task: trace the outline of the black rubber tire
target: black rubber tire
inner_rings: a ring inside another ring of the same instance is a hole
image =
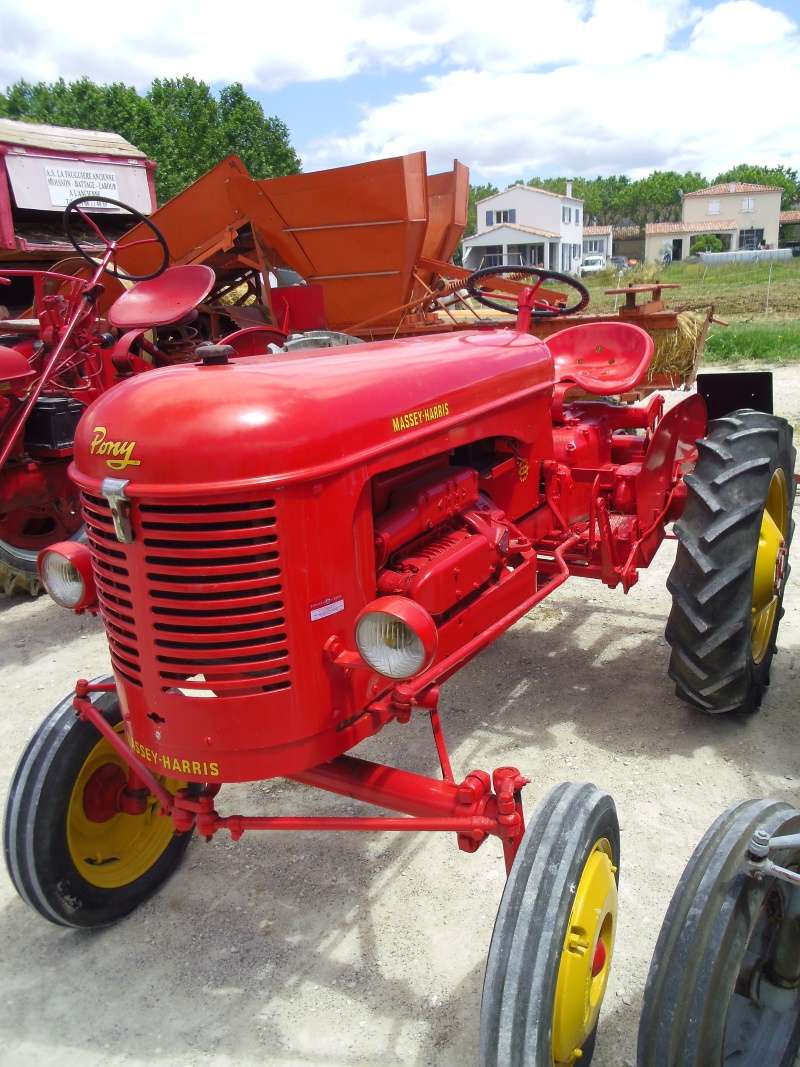
[[[92,724],[78,719],[73,708],[71,693],[53,710],[29,742],[17,766],[8,795],[4,820],[4,855],[10,878],[20,896],[46,919],[58,925],[77,928],[95,928],[110,925],[125,916],[157,890],[179,866],[191,838],[191,833],[175,834],[164,852],[144,874],[126,886],[109,890],[89,884],[76,869],[69,854],[66,832],[66,811],[77,774],[101,735]],[[116,693],[94,693],[91,698],[109,723],[115,725],[122,719]]]
[[[638,1067],[759,1067],[793,1067],[800,1044],[800,1010],[792,1030],[791,1019],[785,1021],[789,1031],[779,1035],[772,1020],[781,1016],[766,1016],[756,1034],[767,1043],[754,1045],[742,1057],[740,1044],[728,1030],[734,1016],[746,999],[733,991],[753,931],[769,895],[789,886],[769,878],[759,882],[744,871],[745,852],[756,829],[762,827],[772,834],[800,832],[800,813],[786,804],[768,800],[750,800],[731,808],[715,821],[696,848],[673,894],[654,952],[645,989],[638,1039]],[[800,849],[796,855],[778,854],[782,864],[796,866],[800,860]]]
[[[578,882],[590,850],[598,839],[607,837],[612,847],[614,865],[619,869],[619,825],[613,799],[590,783],[563,783],[551,789],[534,811],[505,887],[492,936],[483,986],[480,1034],[480,1067],[553,1067],[552,1030],[558,970]],[[591,1062],[597,1027],[584,1042],[580,1066],[585,1067]]]
[[[761,518],[772,474],[783,467],[789,493],[789,543],[794,529],[791,512],[795,489],[792,429],[785,419],[758,411],[740,410],[710,423],[706,437],[698,442],[699,458],[693,473],[686,477],[688,496],[684,512],[675,529],[679,542],[676,559],[666,586],[672,594],[672,606],[666,629],[666,639],[672,648],[669,670],[679,696],[707,713],[749,712],[759,708],[769,677],[788,570],[787,565],[779,592],[780,602],[768,648],[760,663],[753,660],[751,640],[751,612],[753,579]]]
[[[4,541],[0,540],[0,562],[6,563],[11,568],[17,570],[21,573],[34,576],[38,574],[36,562],[39,550],[34,551],[21,549]],[[68,540],[85,543],[87,539],[85,527],[82,525]]]

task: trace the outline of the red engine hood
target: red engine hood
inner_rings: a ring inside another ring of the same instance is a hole
[[[498,329],[378,342],[341,348],[245,358],[220,366],[188,365],[142,373],[102,395],[86,411],[77,430],[73,473],[79,482],[91,484],[108,477],[130,479],[133,496],[154,487],[258,481],[291,481],[322,476],[404,446],[412,439],[452,428],[458,444],[457,428],[481,413],[552,384],[554,365],[546,345],[531,335]]]

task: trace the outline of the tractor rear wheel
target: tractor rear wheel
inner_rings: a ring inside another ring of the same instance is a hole
[[[29,743],[20,760],[12,781],[5,811],[4,846],[6,863],[12,882],[22,898],[50,922],[68,927],[91,928],[108,925],[123,917],[158,889],[180,864],[192,834],[175,834],[170,819],[161,815],[155,797],[149,796],[145,812],[133,815],[120,812],[117,800],[127,781],[127,765],[93,725],[76,717],[70,694],[51,712]],[[92,700],[115,730],[122,730],[121,712],[115,692],[92,693]],[[169,780],[165,784],[173,793],[183,784]]]
[[[781,1067],[793,1067],[800,1044],[800,888],[767,876],[758,880],[745,870],[746,851],[756,829],[764,828],[770,836],[800,832],[800,813],[784,803],[753,799],[733,807],[715,821],[694,852],[674,892],[655,949],[645,989],[638,1041],[638,1067]],[[796,870],[800,867],[800,848],[777,853],[778,863]]]
[[[481,1007],[480,1065],[484,1067],[560,1067],[591,1063],[599,1014],[608,979],[616,929],[619,852],[619,827],[613,799],[589,783],[562,783],[549,792],[535,810],[517,854],[503,894],[489,950]]]
[[[698,442],[699,458],[693,473],[686,477],[688,496],[684,513],[675,528],[679,543],[676,559],[667,584],[673,600],[665,636],[672,648],[669,670],[679,696],[708,713],[755,710],[760,704],[769,676],[788,572],[788,551],[793,530],[792,509],[795,488],[792,431],[785,419],[752,410],[740,410],[710,423],[707,437]]]
[[[81,526],[68,532],[59,526],[59,521],[47,517],[44,521],[47,531],[45,536],[31,537],[15,536],[14,542],[0,539],[0,590],[8,596],[18,593],[26,593],[37,597],[43,590],[37,567],[38,554],[41,549],[60,540],[86,541],[85,527]],[[42,520],[38,515],[34,521],[41,524]],[[26,516],[22,516],[23,523]]]

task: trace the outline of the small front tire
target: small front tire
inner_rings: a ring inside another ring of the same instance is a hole
[[[637,1067],[794,1067],[800,1036],[800,889],[771,877],[756,879],[746,871],[746,853],[755,831],[762,828],[771,836],[794,835],[800,831],[800,813],[784,803],[753,799],[729,809],[715,821],[696,848],[674,892],[659,935],[646,984],[638,1038]],[[778,864],[796,870],[800,865],[800,847],[775,854]]]
[[[11,784],[4,819],[4,847],[6,864],[13,884],[22,898],[42,916],[55,924],[82,929],[106,926],[122,918],[155,892],[178,867],[189,844],[191,833],[175,834],[170,819],[161,815],[155,797],[149,796],[145,813],[130,815],[115,809],[115,798],[126,783],[127,769],[121,758],[92,724],[76,717],[71,695],[65,698],[44,721],[22,754]],[[121,730],[121,714],[116,692],[96,692],[90,697],[110,725]],[[166,781],[167,788],[174,792],[182,783]]]
[[[594,1051],[598,1017],[608,981],[616,929],[619,827],[613,799],[589,783],[562,783],[548,793],[535,810],[517,854],[504,891],[493,934],[486,968],[481,1009],[480,1067],[587,1067]]]

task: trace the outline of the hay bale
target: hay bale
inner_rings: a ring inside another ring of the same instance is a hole
[[[655,348],[648,375],[650,381],[662,376],[668,377],[675,383],[688,383],[693,380],[705,341],[709,322],[709,314],[695,311],[681,311],[677,317],[677,325],[675,330],[660,330],[652,332]]]

